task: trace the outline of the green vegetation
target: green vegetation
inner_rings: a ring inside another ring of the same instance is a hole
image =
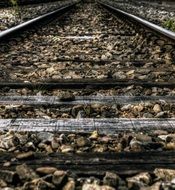
[[[21,10],[18,4],[18,0],[10,0],[10,2],[12,5],[15,12],[15,16],[17,20],[18,18],[21,22],[22,18]]]
[[[172,31],[175,31],[175,18],[171,19],[169,19],[164,22],[163,26],[168,29]]]

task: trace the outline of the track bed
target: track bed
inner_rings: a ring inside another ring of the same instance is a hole
[[[52,189],[75,190],[79,189],[86,190],[112,190],[116,189],[127,190],[169,189],[174,187],[175,169],[174,161],[175,157],[175,118],[175,77],[174,70],[175,46],[173,41],[157,34],[142,26],[115,14],[111,10],[107,10],[98,3],[81,2],[68,12],[56,18],[50,18],[49,23],[43,25],[7,39],[0,42],[0,118],[0,165],[2,169],[0,173],[1,179],[0,187],[11,187],[18,190],[40,189],[38,190]]]

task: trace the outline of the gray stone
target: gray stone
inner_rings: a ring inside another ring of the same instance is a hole
[[[37,184],[37,190],[49,190],[47,189],[51,190],[49,189],[55,189],[55,186],[54,185],[43,180],[39,180],[39,182]]]
[[[167,135],[169,133],[167,131],[163,130],[157,130],[153,131],[153,134],[156,135]]]
[[[71,111],[71,113],[73,117],[77,117],[78,112],[82,110],[83,110],[83,106],[81,105],[77,105],[73,107]]]
[[[86,118],[86,112],[82,110],[80,110],[77,115],[76,118],[77,119]]]
[[[145,184],[143,182],[134,180],[128,180],[128,181],[127,185],[128,189],[140,190],[145,188]]]
[[[149,185],[151,181],[151,177],[149,173],[147,172],[142,172],[144,173],[140,173],[132,177],[126,179],[126,180],[128,184],[128,188],[131,189],[141,189]]]
[[[17,183],[19,179],[19,178],[16,172],[11,171],[7,170],[0,170],[0,176],[1,180],[5,181],[7,183]]]
[[[16,167],[16,172],[21,180],[29,180],[37,178],[38,176],[34,171],[25,164],[23,164]]]
[[[127,177],[127,181],[134,180],[142,182],[145,184],[148,184],[146,185],[150,184],[151,180],[151,177],[149,173],[147,172],[144,172],[140,173],[132,177],[128,178]]]
[[[113,78],[118,79],[126,79],[127,78],[125,74],[123,73],[125,72],[119,71],[117,72],[115,72],[112,76]]]
[[[52,149],[58,149],[59,145],[58,141],[56,141],[58,140],[54,138],[51,142],[51,145]]]
[[[141,134],[137,134],[135,135],[136,139],[137,140],[141,142],[152,142],[152,137],[151,137],[147,135]]]
[[[72,94],[74,93],[68,92],[67,91],[60,94],[60,101],[74,101],[75,100],[75,96]]]
[[[132,108],[132,105],[130,104],[126,104],[128,105],[123,105],[125,106],[121,107],[121,111],[126,111]]]
[[[104,185],[112,186],[113,187],[117,187],[119,183],[119,182],[121,179],[117,174],[110,172],[106,172],[105,177],[104,176],[103,181]]]
[[[37,133],[37,135],[38,139],[42,141],[43,142],[47,142],[47,141],[51,142],[53,140],[54,134],[49,132],[41,132]]]
[[[157,113],[155,117],[158,118],[160,118],[165,117],[166,113],[167,112],[160,111],[162,112]]]
[[[23,186],[23,190],[28,190],[32,189],[35,190],[33,189],[42,190],[50,190],[55,189],[55,186],[52,184],[43,180],[44,179],[38,178],[36,179],[35,179],[30,182],[26,182]]]
[[[143,144],[139,141],[135,139],[137,138],[133,138],[130,142],[130,144],[129,144],[132,151],[138,152],[136,151],[142,151],[143,150],[142,145]]]
[[[153,115],[150,113],[144,113],[143,116],[145,118],[153,118]]]
[[[88,139],[87,139],[84,137],[79,137],[78,139],[77,137],[76,143],[78,147],[82,147],[88,145],[89,143]]]

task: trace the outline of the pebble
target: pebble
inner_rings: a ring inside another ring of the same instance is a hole
[[[83,106],[81,105],[76,105],[75,107],[74,105],[71,111],[72,116],[77,117],[78,112],[83,110]]]
[[[0,188],[8,187],[7,186],[7,184],[4,180],[0,179]]]
[[[61,171],[58,170],[54,172],[52,180],[53,184],[57,185],[55,186],[60,186],[61,184],[65,184],[67,181],[67,173],[65,171],[59,170]]]
[[[169,142],[171,143],[167,143],[165,147],[166,150],[175,150],[175,142]]]
[[[144,113],[143,116],[145,118],[153,118],[153,114],[149,113]]]
[[[123,105],[125,106],[121,107],[121,111],[126,111],[130,109],[131,109],[132,105],[130,104],[126,104],[128,105]]]
[[[36,172],[42,174],[51,174],[55,172],[56,170],[57,172],[57,168],[53,167],[40,167],[36,169]]]
[[[171,181],[171,183],[175,184],[175,179],[174,177]]]
[[[100,109],[101,107],[101,105],[97,103],[96,104],[92,104],[91,107],[91,108],[96,109]]]
[[[18,176],[16,172],[11,171],[7,170],[2,170],[1,168],[0,172],[0,176],[1,180],[5,181],[8,185],[8,183],[12,184],[13,183],[17,183],[18,181]]]
[[[158,45],[163,46],[165,43],[165,41],[160,39],[159,38],[156,42]]]
[[[25,159],[33,158],[34,156],[34,152],[30,151],[29,152],[21,153],[20,153],[15,157],[20,160]]]
[[[84,184],[82,188],[82,190],[114,190],[116,189],[108,186],[102,186],[95,184]]]
[[[69,180],[63,188],[63,190],[75,190],[75,185],[76,187],[75,182],[74,180],[70,180],[70,182]]]
[[[66,145],[62,145],[60,148],[62,153],[65,153],[74,152],[74,148],[72,146]]]
[[[161,106],[159,104],[155,104],[153,108],[153,111],[156,113],[158,113],[162,111]]]
[[[18,145],[19,141],[19,140],[15,135],[9,134],[5,134],[7,135],[2,135],[0,138],[0,148],[4,149],[8,149],[13,148],[13,147]]]
[[[46,71],[48,74],[52,74],[55,70],[55,68],[51,67],[49,68],[47,68]]]
[[[145,185],[142,181],[140,181],[129,179],[131,180],[127,180],[127,183],[128,189],[140,189],[138,190],[142,189],[145,189],[146,186]]]
[[[9,167],[11,164],[11,162],[6,162],[2,165],[5,167]]]
[[[53,139],[51,142],[51,145],[52,149],[58,149],[59,145],[58,141],[54,138]]]
[[[120,183],[121,179],[117,174],[110,172],[106,172],[106,173],[103,179],[103,184],[114,187],[118,187],[119,183]]]
[[[93,152],[101,152],[101,153],[106,151],[107,148],[106,145],[99,145],[93,148]]]
[[[144,110],[144,106],[140,104],[136,106],[134,106],[134,109],[138,112],[140,112]]]
[[[165,116],[166,114],[167,113],[162,111],[158,113],[157,113],[155,117],[156,118],[161,118]]]
[[[106,55],[102,55],[101,58],[101,60],[107,60],[108,58]]]
[[[148,75],[141,75],[136,77],[141,80],[145,80],[148,79]]]
[[[54,134],[49,132],[41,132],[37,133],[37,135],[38,139],[42,141],[43,142],[48,142],[46,141],[50,142],[54,140],[53,139]]]
[[[7,187],[3,187],[5,188],[2,188],[2,190],[14,190],[14,188]]]
[[[157,182],[152,185],[148,187],[144,187],[143,190],[160,190],[161,188],[161,183],[159,182]]]
[[[156,168],[154,171],[155,176],[160,179],[167,181],[170,181],[174,179],[175,175],[175,170],[170,169],[166,169]]]
[[[43,180],[44,179],[38,178],[36,179],[32,180],[34,181],[27,182],[23,185],[23,189],[25,190],[29,189],[44,190],[50,190],[55,189],[55,186],[52,184]]]
[[[114,47],[112,46],[114,45],[108,45],[107,48],[107,50],[111,51]]]
[[[158,136],[159,134],[159,136],[164,135],[166,136],[168,133],[167,131],[163,130],[156,130],[152,132],[154,133],[153,134]]]
[[[77,146],[79,147],[83,147],[89,145],[89,141],[85,138],[83,137],[81,137],[77,139],[76,142]]]
[[[142,143],[139,141],[135,139],[137,138],[133,138],[130,142],[130,144],[129,144],[132,151],[136,152],[140,151],[139,152],[143,150]]]
[[[93,131],[89,138],[89,139],[96,140],[97,139],[99,135],[98,136],[98,131]]]
[[[31,180],[39,177],[38,176],[31,168],[30,168],[25,164],[21,164],[23,165],[16,166],[16,172],[21,180],[28,180],[26,181]]]
[[[140,173],[132,177],[127,179],[129,181],[130,180],[134,180],[143,182],[143,183],[148,185],[149,184],[151,183],[151,175],[147,172],[142,172],[144,173]]]
[[[61,93],[59,97],[60,99],[60,101],[74,101],[75,99],[75,95],[74,97],[73,93],[69,92],[64,92],[62,93]]]
[[[131,70],[127,72],[126,75],[133,75],[135,72],[135,70]]]
[[[125,74],[123,73],[125,72],[118,71],[120,72],[115,72],[112,76],[113,78],[118,79],[126,79],[127,78]]]
[[[86,112],[82,110],[78,112],[76,118],[77,119],[86,118]]]
[[[136,139],[137,140],[141,142],[152,142],[152,137],[149,136],[144,134],[137,134],[135,135]]]

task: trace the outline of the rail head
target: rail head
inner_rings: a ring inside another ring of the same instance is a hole
[[[120,9],[112,6],[107,3],[100,1],[97,2],[102,5],[104,7],[116,12],[117,13],[118,13],[135,21],[138,23],[139,23],[150,29],[155,32],[160,34],[166,37],[175,42],[175,32],[173,32],[164,28],[153,23],[144,19],[127,12]]]

